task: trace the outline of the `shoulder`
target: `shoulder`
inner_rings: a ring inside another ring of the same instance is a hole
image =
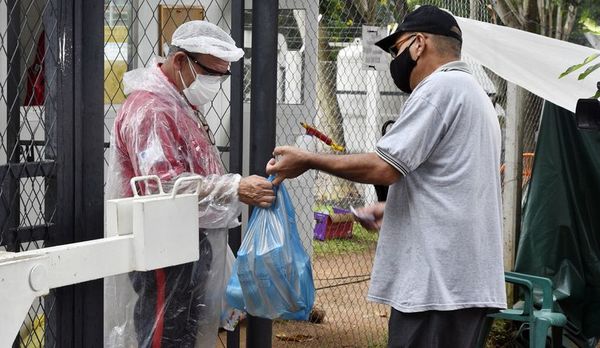
[[[130,112],[131,110],[143,108],[149,108],[152,110],[161,110],[168,104],[166,100],[156,93],[148,91],[142,90],[137,90],[128,95],[122,106],[122,110],[126,112]]]
[[[430,93],[433,91],[444,94],[458,94],[466,88],[481,88],[474,77],[470,72],[455,70],[451,70],[449,71],[436,71],[425,79],[420,87],[423,87],[423,92]]]
[[[485,92],[471,73],[467,71],[455,70],[437,71],[430,75],[417,87],[413,93],[418,98],[427,100],[438,108],[445,109],[450,106],[451,101],[459,104],[467,100],[471,100],[486,97]]]
[[[164,127],[176,129],[177,127],[175,117],[179,112],[173,104],[155,93],[147,91],[135,91],[129,95],[123,104],[115,120],[115,127],[117,131],[122,131],[125,129],[135,132],[143,132],[153,128],[153,125],[161,125]]]

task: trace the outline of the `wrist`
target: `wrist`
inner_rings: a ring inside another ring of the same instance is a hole
[[[316,160],[317,154],[316,154],[312,152],[306,151],[300,159],[300,163],[303,169],[306,170],[314,169],[318,169],[317,166]]]

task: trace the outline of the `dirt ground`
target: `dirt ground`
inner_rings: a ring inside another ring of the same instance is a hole
[[[373,347],[385,347],[389,309],[385,306],[372,303],[366,300],[368,281],[375,249],[374,246],[365,251],[356,253],[330,254],[323,256],[316,256],[313,260],[313,276],[315,281],[316,295],[315,307],[325,311],[324,321],[319,324],[300,322],[275,321],[273,327],[273,347],[296,347],[317,348],[334,347],[338,348]],[[241,347],[245,347],[245,324],[241,329]],[[221,333],[219,347],[225,347],[226,335]]]
[[[313,257],[313,276],[315,281],[316,295],[315,307],[325,311],[324,321],[320,325],[307,322],[275,321],[273,325],[273,334],[272,347],[277,348],[287,347],[326,348],[371,348],[386,347],[387,339],[387,323],[390,309],[386,306],[372,303],[366,300],[368,281],[375,249],[374,245],[367,250],[355,253],[329,254]],[[491,334],[485,347],[513,347],[513,329],[498,327]],[[240,347],[245,348],[246,334],[246,325],[242,322],[240,334]],[[217,348],[226,347],[226,332],[221,332]]]

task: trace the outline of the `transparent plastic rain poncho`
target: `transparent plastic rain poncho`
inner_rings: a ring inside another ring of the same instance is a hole
[[[159,176],[167,192],[177,178],[198,174],[204,177],[199,198],[200,258],[197,262],[146,272],[135,272],[105,279],[105,347],[214,347],[221,318],[232,318],[222,314],[224,287],[230,270],[226,270],[228,250],[226,229],[237,225],[241,207],[238,197],[239,174],[226,174],[218,152],[198,118],[204,117],[193,110],[160,69],[157,60],[150,67],[126,73],[123,80],[127,97],[115,120],[115,125],[111,138],[111,151],[106,192],[107,199],[133,196],[128,180],[134,176],[155,175]],[[156,188],[150,182],[140,186],[141,194],[151,192]],[[189,189],[195,189],[193,182]]]

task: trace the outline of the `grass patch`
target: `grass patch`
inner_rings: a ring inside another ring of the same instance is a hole
[[[372,247],[377,243],[378,235],[377,233],[367,231],[359,224],[355,222],[353,226],[353,236],[349,239],[335,239],[323,241],[315,240],[313,242],[313,250],[316,255],[328,255],[333,254],[354,253],[366,250]],[[329,206],[317,206],[315,210],[319,211],[332,213],[333,209]]]
[[[386,334],[384,335],[383,335],[378,339],[376,341],[372,341],[368,342],[367,348],[386,348],[388,345],[388,335]]]
[[[509,347],[513,347],[515,342],[515,328],[512,322],[499,319],[495,319],[485,345],[486,348]]]

